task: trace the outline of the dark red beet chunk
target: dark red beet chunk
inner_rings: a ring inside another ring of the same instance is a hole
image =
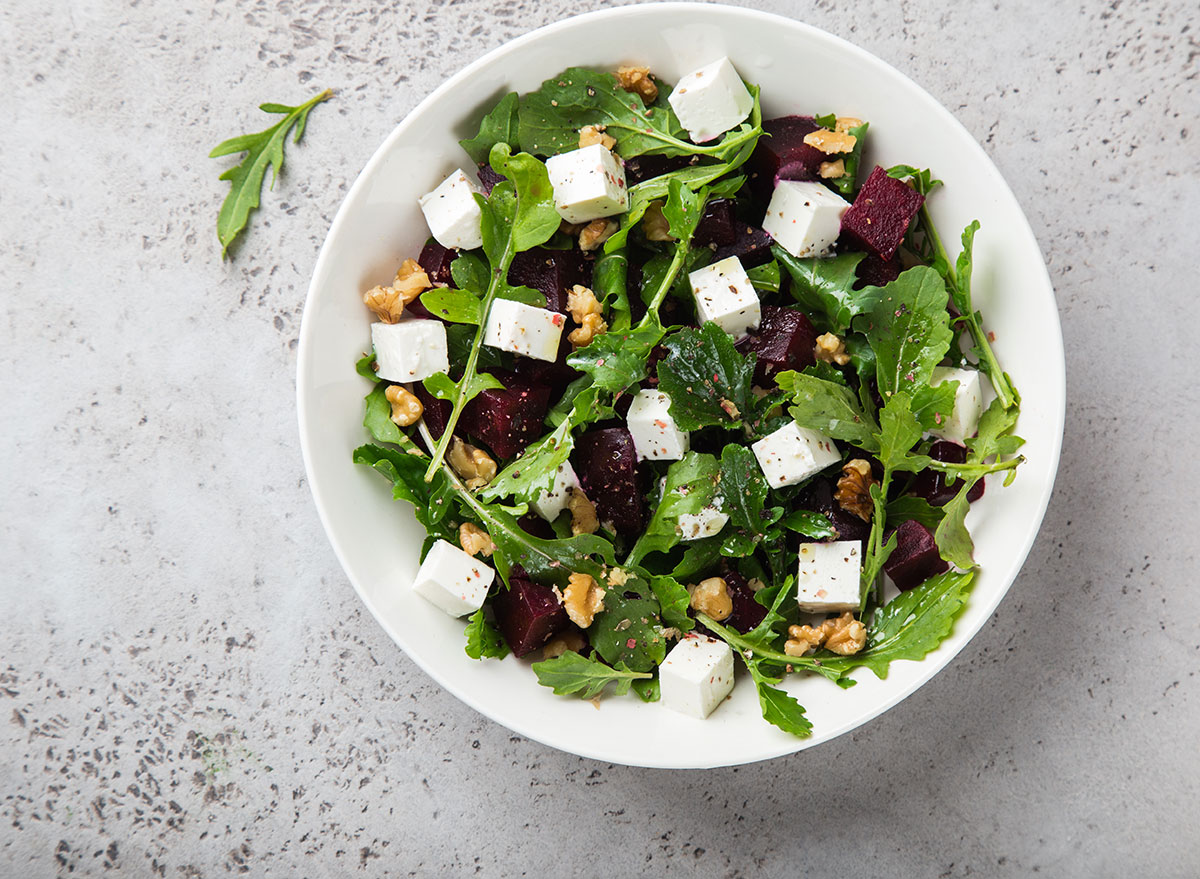
[[[672,157],[657,155],[643,155],[629,159],[624,162],[624,168],[628,187],[672,171],[678,170],[696,162],[696,157]]]
[[[572,460],[584,490],[590,500],[596,505],[600,521],[611,523],[615,531],[622,536],[636,537],[644,530],[646,514],[638,477],[636,449],[629,431],[622,427],[589,430],[577,439]]]
[[[914,519],[902,523],[895,531],[897,546],[883,566],[885,571],[901,591],[908,591],[935,575],[947,571],[950,566],[940,556],[932,532]]]
[[[466,433],[478,438],[503,460],[513,457],[545,432],[544,421],[550,402],[551,390],[549,386],[532,384],[513,373],[494,371],[494,375],[505,385],[505,389],[491,389],[483,391],[464,407],[461,419],[462,426]]]
[[[505,179],[502,175],[497,172],[487,163],[483,163],[478,166],[477,176],[482,190],[485,195],[489,195],[496,184]]]
[[[714,262],[732,256],[738,256],[743,266],[747,269],[767,263],[772,259],[771,247],[773,240],[769,234],[760,228],[742,223],[737,223],[735,227],[735,240],[731,244],[718,247],[714,255]]]
[[[886,261],[869,254],[857,265],[856,272],[859,281],[854,286],[860,289],[865,286],[883,286],[898,278],[903,268],[901,261],[896,254]]]
[[[737,222],[735,213],[736,203],[731,199],[717,199],[707,203],[693,236],[692,243],[696,246],[715,245],[719,247],[735,244],[737,236],[735,227]]]
[[[819,178],[819,166],[827,158],[824,153],[803,142],[804,137],[819,127],[810,116],[788,116],[764,121],[763,130],[771,136],[761,137],[747,165],[751,174],[750,185],[758,198],[768,200],[778,179],[801,180],[814,180]]]
[[[457,250],[444,247],[431,237],[422,250],[417,260],[418,264],[425,270],[434,285],[452,285],[451,264],[459,254]]]
[[[434,397],[427,392],[421,382],[413,382],[412,387],[413,392],[424,408],[423,418],[433,437],[438,440],[444,432],[452,409],[452,404],[446,400],[440,400]]]
[[[552,637],[566,627],[569,621],[566,612],[551,588],[533,582],[514,569],[509,579],[508,589],[500,589],[493,600],[492,605],[498,627],[513,654],[520,657],[543,645]]]
[[[543,248],[536,248],[517,254],[512,263],[507,282],[516,286],[527,286],[542,292],[546,297],[548,309],[566,314],[567,293],[575,284],[591,287],[592,273],[592,260],[577,250],[551,250]]]
[[[534,385],[547,385],[551,390],[552,398],[556,399],[561,396],[567,385],[582,374],[566,364],[563,352],[560,349],[559,360],[552,363],[531,358],[521,357],[516,358],[515,371],[521,378]],[[567,353],[572,349],[564,334],[563,340]]]
[[[806,500],[799,506],[820,513],[829,518],[838,535],[833,539],[866,541],[870,536],[871,525],[857,516],[842,509],[834,499],[835,481],[828,477],[815,479],[810,485]],[[801,542],[811,542],[806,538],[801,538]]]
[[[761,386],[767,386],[778,372],[786,370],[800,370],[815,363],[814,349],[817,333],[809,318],[803,313],[795,309],[770,306],[762,306],[762,322],[759,329],[738,343],[737,348],[744,354],[755,353],[758,357],[755,369],[755,382]]]
[[[912,495],[923,498],[935,506],[943,506],[955,497],[962,486],[961,480],[948,486],[944,473],[927,468],[916,476],[908,491]],[[967,455],[967,448],[952,441],[936,441],[931,447],[929,454],[934,460],[950,463],[965,463]],[[968,493],[968,501],[973,502],[984,494],[984,483],[981,479]]]
[[[518,525],[529,534],[539,538],[548,540],[555,539],[556,536],[550,524],[535,513],[529,513],[518,519]]]
[[[842,217],[841,232],[857,249],[862,249],[884,261],[892,257],[901,243],[911,221],[923,204],[924,197],[902,181],[889,177],[881,166],[876,166],[864,184],[854,202]]]
[[[767,608],[756,602],[746,579],[738,572],[730,571],[721,575],[726,583],[733,607],[732,613],[723,623],[744,634],[759,624],[766,616]]]

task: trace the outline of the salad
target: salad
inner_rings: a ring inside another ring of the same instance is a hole
[[[363,423],[374,441],[353,451],[354,459],[385,476],[428,533],[413,591],[454,617],[466,617],[464,652],[475,661],[531,656],[536,681],[558,693],[596,700],[608,687],[702,719],[717,709],[735,685],[735,662],[744,666],[767,721],[799,737],[812,732],[803,707],[779,685],[789,675],[820,675],[845,689],[860,666],[884,678],[892,661],[922,659],[949,635],[970,594],[976,568],[966,515],[992,473],[1007,485],[1019,464],[1019,395],[997,360],[971,292],[973,222],[952,261],[925,203],[940,183],[929,171],[906,165],[864,167],[868,122],[834,114],[763,119],[758,92],[722,57],[668,86],[645,68],[567,69],[528,94],[502,97],[463,146],[463,165],[419,201],[433,237],[390,281],[363,295],[376,321],[357,371],[372,382]]]

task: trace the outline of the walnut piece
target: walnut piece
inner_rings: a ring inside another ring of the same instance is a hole
[[[454,436],[447,458],[451,466],[465,481],[466,487],[470,489],[476,489],[488,484],[497,474],[497,463],[483,451]]]
[[[647,106],[655,102],[658,96],[658,88],[648,67],[634,66],[623,66],[618,69],[616,74],[619,86],[626,91],[638,94]]]
[[[606,126],[602,125],[588,125],[581,128],[579,132],[578,147],[582,148],[593,145],[599,144],[610,150],[616,145],[616,139],[604,132]]]
[[[835,119],[835,132],[840,133],[849,133],[852,128],[858,127],[863,124],[862,120],[856,117],[840,116]]]
[[[568,292],[567,309],[575,323],[582,323],[585,316],[591,314],[600,315],[602,311],[602,306],[591,289],[582,285],[574,285]]]
[[[575,631],[567,631],[547,642],[542,649],[543,660],[553,659],[569,651],[580,652],[587,646],[587,641],[581,634]]]
[[[838,481],[834,499],[842,509],[867,522],[871,521],[874,510],[874,503],[870,495],[870,487],[876,483],[870,463],[863,459],[852,459],[843,465],[842,474]]]
[[[602,218],[591,221],[580,230],[578,238],[580,249],[586,252],[594,251],[604,244],[619,228],[618,222],[609,218]]]
[[[385,397],[391,405],[391,420],[399,426],[406,427],[415,423],[423,416],[423,405],[415,395],[400,385],[391,385],[385,389]]]
[[[600,528],[595,506],[582,490],[574,486],[568,492],[567,508],[571,516],[571,530],[573,536],[595,533]]]
[[[843,366],[850,362],[850,357],[847,352],[843,340],[834,333],[826,333],[817,337],[814,349],[814,355],[818,361],[835,364],[839,366]]]
[[[391,286],[376,286],[364,294],[363,300],[368,307],[382,322],[392,324],[399,321],[406,306],[432,285],[427,274],[416,261],[410,258],[402,263]]]
[[[866,642],[866,629],[862,622],[854,618],[852,612],[848,611],[835,618],[826,620],[818,627],[792,625],[788,630],[788,639],[785,644],[784,652],[790,656],[802,656],[810,650],[822,646],[834,653],[844,656],[853,655],[862,650]]]
[[[647,240],[652,241],[667,242],[677,240],[670,234],[669,223],[662,212],[662,201],[653,201],[648,205],[641,222],[643,232]]]
[[[629,579],[629,572],[621,568],[615,567],[607,572],[605,578],[610,585],[614,587],[622,587],[626,585]]]
[[[857,141],[855,136],[845,132],[831,131],[827,129],[818,129],[811,132],[804,137],[804,143],[828,155],[844,154],[852,151]]]
[[[719,577],[712,577],[704,580],[689,589],[690,597],[690,606],[695,610],[706,615],[717,622],[727,619],[732,613],[733,608],[726,581]]]
[[[594,314],[588,314],[584,318],[580,326],[568,334],[568,341],[576,348],[581,348],[591,343],[595,336],[605,333],[608,327],[606,322],[601,316]]]
[[[833,162],[827,161],[821,162],[819,166],[819,176],[823,179],[837,179],[843,177],[846,173],[843,159],[839,158]]]
[[[590,626],[596,614],[604,610],[605,589],[597,584],[591,576],[583,573],[572,573],[569,577],[568,585],[563,592],[563,604],[569,618],[578,626],[585,629]]]
[[[470,522],[463,522],[459,528],[459,541],[463,551],[472,556],[476,556],[481,554],[485,557],[490,557],[495,549],[495,545],[488,532]]]
[[[788,632],[789,637],[785,644],[784,651],[786,655],[799,657],[821,645],[825,641],[825,636],[821,629],[808,626],[793,625],[789,627]]]

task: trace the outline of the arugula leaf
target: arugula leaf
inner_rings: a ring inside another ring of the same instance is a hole
[[[481,303],[478,295],[466,289],[458,289],[447,287],[442,288],[434,287],[421,294],[419,298],[421,303],[433,314],[449,322],[479,325],[481,320]]]
[[[650,552],[665,552],[680,541],[678,522],[680,515],[698,513],[713,502],[721,474],[716,457],[690,450],[682,459],[671,463],[666,472],[663,493],[645,530],[636,542],[625,562],[626,565],[635,565]]]
[[[509,652],[508,648],[497,628],[484,618],[484,608],[480,607],[470,618],[465,631],[467,639],[465,651],[469,657],[478,660],[485,658],[503,659]]]
[[[413,506],[416,519],[434,539],[439,537],[453,541],[457,541],[457,530],[445,522],[453,507],[454,489],[447,480],[439,477],[427,483],[423,478],[423,456],[369,444],[357,448],[353,454],[353,461],[373,468],[393,484],[393,499],[408,501]],[[407,449],[415,449],[415,445],[406,437],[401,434],[401,445]]]
[[[858,168],[860,163],[869,123],[864,122],[863,124],[849,128],[848,133],[856,138],[856,142],[850,153],[843,156],[843,160],[845,173],[840,177],[828,181],[844,196],[849,196],[855,193]]]
[[[914,189],[924,196],[928,196],[935,187],[942,185],[942,181],[933,177],[929,169],[920,170],[908,165],[895,165],[885,171],[888,176],[898,179],[910,178]]]
[[[472,324],[450,324],[446,326],[448,354],[451,375],[461,374],[470,353],[477,331]],[[511,369],[512,354],[487,346],[480,346],[476,366],[477,370],[488,372],[497,369]]]
[[[937,386],[923,385],[914,389],[912,397],[912,410],[924,431],[931,431],[943,424],[953,411],[957,389],[959,385],[958,381],[944,381]]]
[[[920,423],[912,410],[912,398],[905,392],[901,391],[889,398],[880,412],[879,459],[886,471],[904,470],[917,473],[931,462],[928,457],[911,454],[910,449],[920,441],[923,431]]]
[[[355,369],[360,376],[367,378],[376,383],[381,381],[374,369],[376,358],[373,349],[365,354],[356,362]]]
[[[877,380],[883,398],[899,391],[911,391],[929,384],[933,369],[946,355],[952,336],[946,304],[946,285],[936,271],[924,266],[916,266],[901,273],[899,277],[882,288],[869,310],[855,319],[854,326],[866,336],[875,355]]]
[[[686,632],[694,628],[695,623],[689,615],[690,597],[686,589],[677,579],[667,576],[652,576],[649,581],[652,590],[660,605],[662,619],[665,624]]]
[[[790,395],[792,404],[788,412],[800,426],[822,432],[835,439],[849,442],[871,453],[878,450],[877,427],[872,417],[860,405],[854,393],[848,387],[807,374],[788,370],[778,374],[775,379],[779,387]]]
[[[719,488],[718,492],[722,498],[722,509],[730,518],[721,535],[721,554],[728,557],[749,556],[763,539],[766,529],[777,521],[782,513],[782,508],[763,509],[769,488],[752,451],[745,446],[729,443],[722,450]]]
[[[655,313],[648,312],[645,319],[636,327],[623,331],[612,331],[596,336],[590,344],[577,350],[567,357],[567,364],[575,369],[588,374],[597,388],[616,394],[646,378],[648,361],[652,350],[662,338],[664,330]]]
[[[632,688],[635,693],[645,702],[650,703],[659,701],[661,696],[661,691],[660,680],[656,676],[648,679],[640,679],[633,681]]]
[[[659,604],[648,584],[641,588],[645,581],[632,579],[621,588],[608,588],[604,600],[605,609],[596,615],[588,631],[589,641],[601,658],[614,666],[623,664],[636,671],[651,671],[662,662],[666,654],[666,639],[662,632]]]
[[[736,350],[732,338],[714,323],[706,323],[699,329],[685,328],[663,341],[669,355],[658,364],[659,388],[671,398],[670,413],[680,430],[694,430],[709,426],[731,428],[741,426],[743,414],[753,411],[754,400],[751,388],[756,357],[745,357]]]
[[[518,139],[518,115],[519,95],[514,92],[505,95],[481,121],[478,133],[474,138],[461,140],[460,144],[477,165],[487,161],[492,148],[498,143],[515,144]]]
[[[367,394],[364,400],[365,406],[363,425],[376,441],[398,444],[402,441],[402,433],[398,426],[391,420],[391,404],[387,400],[385,395],[387,384],[380,382]]]
[[[272,189],[284,162],[284,149],[289,132],[295,127],[294,144],[301,140],[309,114],[316,105],[332,97],[332,90],[325,90],[301,105],[294,107],[272,103],[264,103],[258,108],[265,112],[285,115],[282,120],[262,132],[237,136],[223,141],[210,152],[209,157],[214,158],[245,152],[245,156],[239,164],[224,171],[218,179],[231,181],[231,188],[220,209],[217,222],[217,234],[222,247],[222,260],[226,256],[229,246],[245,227],[251,212],[259,207],[262,186],[268,166],[272,169]]]
[[[671,571],[669,575],[676,579],[685,580],[692,579],[697,575],[712,568],[721,557],[721,538],[719,534],[713,536],[690,542],[682,557]]]
[[[752,143],[749,149],[737,154],[727,162],[693,165],[645,180],[629,188],[629,206],[625,214],[621,215],[619,229],[605,242],[605,251],[610,252],[626,246],[629,233],[643,218],[650,204],[667,197],[671,180],[677,180],[692,190],[697,190],[706,185],[717,186],[729,180],[729,185],[736,183],[739,187],[745,181],[741,176],[730,178],[725,176],[745,162],[752,151]]]
[[[668,197],[662,208],[663,215],[668,221],[670,234],[678,240],[687,240],[693,236],[702,215],[707,198],[707,191],[703,194],[695,192],[684,184],[676,177],[668,181]]]
[[[603,253],[596,259],[593,270],[592,287],[602,306],[609,311],[609,332],[622,332],[630,328],[632,321],[627,289],[628,267],[628,256],[623,248]]]
[[[784,731],[801,738],[809,737],[812,732],[812,725],[805,715],[805,709],[796,699],[786,692],[771,685],[780,683],[782,678],[770,676],[762,670],[760,662],[747,660],[742,656],[755,684],[763,717],[769,722]]]
[[[653,676],[648,673],[632,671],[620,665],[611,667],[593,659],[586,658],[573,651],[568,651],[552,659],[533,663],[532,668],[540,684],[551,688],[556,695],[578,694],[583,699],[595,698],[611,683],[615,684],[615,691],[618,696],[628,692],[632,683],[637,680],[649,679]]]
[[[892,500],[886,504],[886,514],[889,525],[898,524],[908,520],[914,520],[930,529],[935,529],[944,517],[943,507],[934,506],[922,498],[907,496],[903,496]]]
[[[776,259],[772,261],[747,270],[747,276],[756,290],[761,294],[770,294],[779,292],[781,288],[781,273],[779,263]]]
[[[976,436],[965,441],[970,450],[969,461],[982,462],[993,456],[1002,457],[1015,454],[1024,443],[1022,438],[1012,435],[1019,413],[1019,398],[1015,405],[1006,408],[998,398],[991,402],[980,418]]]
[[[855,291],[854,285],[857,281],[856,267],[866,256],[862,253],[847,253],[831,258],[796,258],[777,245],[772,247],[772,253],[788,272],[793,282],[790,286],[791,294],[819,326],[839,334],[844,334],[855,316],[869,309],[878,297],[878,288],[870,287]]]
[[[965,518],[970,506],[968,493],[979,477],[965,481],[962,487],[952,500],[943,507],[944,517],[937,526],[934,536],[939,553],[944,560],[963,570],[971,570],[975,565],[973,557],[974,543],[965,525]]]
[[[795,510],[781,520],[780,524],[787,529],[816,540],[824,540],[838,537],[838,533],[828,518],[820,513],[806,510]]]

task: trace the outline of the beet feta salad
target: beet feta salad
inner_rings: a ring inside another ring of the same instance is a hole
[[[668,87],[645,68],[567,69],[527,95],[505,95],[464,142],[463,165],[419,200],[432,236],[417,257],[404,259],[392,283],[367,291],[372,347],[357,368],[372,383],[364,423],[375,442],[355,449],[354,460],[383,474],[429,533],[413,591],[454,617],[466,617],[465,652],[475,660],[534,655],[536,680],[559,694],[595,699],[608,687],[701,719],[719,707],[735,684],[735,654],[770,723],[801,737],[812,731],[803,707],[779,685],[786,674],[820,675],[846,688],[860,665],[883,677],[894,660],[920,660],[948,636],[970,593],[976,564],[965,520],[989,473],[1010,482],[1017,468],[1019,395],[997,361],[971,292],[973,222],[952,262],[924,202],[941,182],[915,166],[860,168],[868,123],[836,114],[763,119],[757,91],[722,57]]]

